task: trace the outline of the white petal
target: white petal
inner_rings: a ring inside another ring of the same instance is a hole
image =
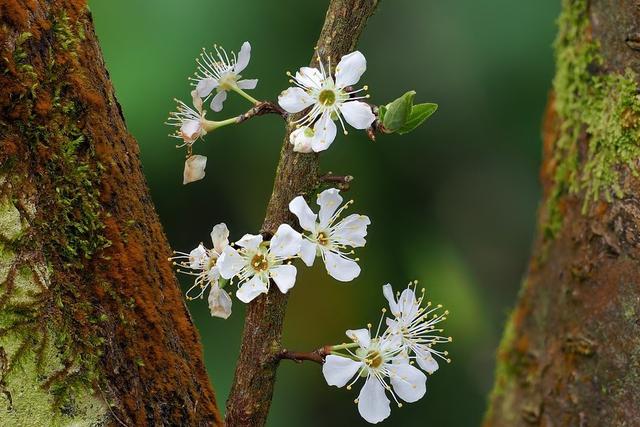
[[[314,126],[314,137],[312,141],[312,148],[314,152],[320,152],[326,150],[332,143],[335,139],[337,131],[337,128],[334,122],[330,117],[330,113],[324,113]]]
[[[211,109],[215,112],[220,112],[223,108],[223,104],[227,97],[227,92],[223,90],[221,90],[214,96],[212,100],[210,105]]]
[[[340,61],[337,65],[335,74],[336,80],[336,85],[338,88],[342,88],[353,85],[359,81],[361,76],[366,70],[366,60],[363,54],[359,51],[355,51],[342,57]]]
[[[351,330],[347,330],[346,333],[347,337],[348,337],[361,346],[359,347],[365,348],[365,349],[369,347],[371,343],[371,338],[369,329],[362,328],[364,329]]]
[[[398,310],[398,306],[396,302],[394,292],[392,287],[391,284],[387,284],[383,286],[383,294],[386,299],[387,299],[391,313],[395,316],[399,316]],[[389,324],[388,320],[392,320],[391,319],[387,319],[387,324]]]
[[[199,113],[202,114],[203,105],[203,101],[201,97],[199,95],[197,89],[195,89],[191,91],[192,101],[194,106]]]
[[[430,374],[432,374],[437,371],[439,367],[438,363],[432,355],[428,349],[423,349],[416,351],[416,358],[417,362],[421,369]]]
[[[351,214],[335,225],[334,231],[332,234],[332,238],[337,240],[341,244],[348,245],[354,247],[363,247],[366,243],[365,237],[367,234],[367,226],[371,223],[367,216],[356,214]]]
[[[289,203],[289,209],[298,219],[299,224],[304,230],[309,231],[314,231],[316,224],[317,216],[309,207],[305,200],[302,196],[298,196]]]
[[[238,246],[249,249],[257,249],[260,244],[262,243],[263,239],[262,235],[245,234],[241,239],[236,242]]]
[[[358,101],[348,101],[341,104],[339,108],[345,120],[352,126],[357,129],[366,129],[371,126],[375,118],[370,106],[364,102]]]
[[[314,264],[314,261],[317,255],[317,245],[305,238],[302,239],[300,252],[298,255],[307,266],[310,267]]]
[[[340,205],[342,203],[343,199],[340,195],[338,190],[334,188],[330,188],[320,193],[317,197],[317,203],[320,207],[319,214],[320,224],[323,229],[328,225],[330,220]]]
[[[355,261],[341,256],[331,251],[324,251],[324,259],[326,268],[329,275],[339,281],[348,282],[359,276],[361,269]]]
[[[323,80],[321,72],[318,69],[310,67],[301,67],[299,71],[297,72],[295,77],[298,82],[304,86],[308,88],[320,89],[322,85]]]
[[[367,422],[375,424],[380,422],[387,418],[390,414],[390,402],[385,393],[385,390],[381,383],[373,376],[369,376],[360,392],[358,399],[358,410],[360,414]]]
[[[198,155],[193,155],[185,161],[185,165],[183,175],[183,185],[196,181],[203,179],[205,175],[205,169],[207,160],[206,156]]]
[[[302,239],[301,234],[296,231],[290,226],[287,224],[281,224],[272,238],[269,251],[276,256],[285,257],[290,257],[294,256],[299,252]]]
[[[221,318],[226,319],[230,316],[231,312],[232,302],[231,298],[228,293],[224,290],[219,288],[218,284],[212,284],[210,292],[208,299],[209,308],[212,316]]]
[[[297,129],[292,132],[289,137],[289,141],[293,146],[293,151],[303,153],[309,153],[313,152],[312,144],[313,140],[313,136],[314,130],[306,126]],[[307,135],[307,133],[311,133],[311,136]]]
[[[270,276],[278,287],[282,293],[287,293],[295,284],[296,276],[297,272],[296,268],[292,265],[279,265],[271,268],[269,271]]]
[[[399,309],[402,314],[402,318],[408,321],[413,320],[419,313],[419,303],[416,297],[414,291],[410,288],[406,288],[401,294],[398,300],[398,305]]]
[[[179,132],[182,139],[187,143],[191,143],[195,141],[199,138],[202,133],[202,126],[200,120],[185,120],[181,126]]]
[[[290,113],[297,113],[312,105],[314,102],[313,98],[302,89],[297,87],[291,87],[281,93],[278,98],[279,105],[285,110]]]
[[[258,80],[259,79],[244,79],[246,80],[241,80],[237,82],[237,86],[241,89],[253,89],[257,86]]]
[[[218,254],[221,254],[223,250],[228,244],[229,231],[225,223],[221,223],[214,226],[211,232],[210,236],[213,243],[214,249]]]
[[[354,376],[362,366],[362,363],[348,358],[336,355],[327,355],[323,364],[322,369],[323,374],[328,385],[332,386],[341,387],[345,386]]]
[[[189,253],[189,267],[192,269],[201,269],[208,260],[208,256],[207,251],[204,246],[201,244]]]
[[[251,47],[250,43],[247,41],[243,43],[243,44],[238,55],[237,61],[234,67],[234,72],[237,74],[243,71],[247,66],[250,60]]]
[[[391,383],[395,393],[403,400],[410,403],[416,402],[424,396],[426,391],[426,375],[418,369],[406,362],[397,363],[395,362],[389,366]]]
[[[202,98],[206,98],[212,91],[214,89],[218,86],[218,80],[214,78],[206,78],[199,81],[196,86],[197,95]]]
[[[223,249],[221,256],[218,259],[216,264],[219,270],[221,276],[226,279],[230,279],[240,272],[241,269],[246,266],[246,261],[235,249],[230,246],[228,246]]]
[[[240,287],[236,293],[236,295],[241,302],[248,303],[254,299],[261,294],[268,292],[268,284],[264,281],[258,276],[254,275],[251,280],[247,281]]]

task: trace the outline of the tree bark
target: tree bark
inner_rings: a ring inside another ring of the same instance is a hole
[[[15,426],[84,425],[176,425],[205,426],[222,424],[204,367],[201,346],[167,258],[171,252],[151,200],[140,165],[137,142],[128,133],[96,39],[90,14],[83,0],[0,0],[0,424]]]
[[[280,293],[274,284],[269,293],[258,298],[248,305],[239,358],[236,368],[234,381],[227,404],[226,423],[228,427],[241,426],[260,426],[265,425],[272,398],[281,347],[281,337],[288,295]],[[298,228],[295,218],[289,211],[288,203],[298,195],[309,195],[319,184],[319,163],[317,154],[302,154],[293,152],[289,139],[289,133],[295,129],[292,117],[288,119],[273,189],[262,228],[263,234],[272,235],[280,224],[286,223]],[[379,0],[331,0],[317,44],[317,51],[326,65],[328,57],[334,66],[342,56],[354,50],[361,33],[368,19],[376,10]],[[318,65],[315,53],[311,61],[311,66]]]
[[[556,75],[545,118],[542,169],[543,199],[538,218],[538,232],[529,267],[515,308],[507,325],[499,351],[496,380],[484,426],[631,426],[640,423],[640,177],[637,170],[640,157],[640,103],[637,84],[640,71],[640,11],[637,0],[565,0],[559,23],[559,34],[556,43]]]

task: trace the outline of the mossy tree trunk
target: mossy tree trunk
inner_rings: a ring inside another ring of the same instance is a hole
[[[140,165],[137,144],[128,133],[104,65],[85,0],[1,0],[0,5],[0,425],[23,426],[80,425],[213,425],[221,423],[201,356],[201,347],[167,258],[171,252],[153,207]]]
[[[516,306],[510,318],[499,350],[496,380],[485,422],[485,426],[636,426],[640,417],[640,199],[640,98],[638,94],[638,78],[640,71],[640,9],[636,0],[564,0],[556,46],[557,71],[545,118],[543,160],[541,175],[544,192],[538,220],[538,233],[528,271]]]

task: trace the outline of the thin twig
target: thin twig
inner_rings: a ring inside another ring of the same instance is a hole
[[[320,364],[324,363],[325,358],[331,351],[331,346],[325,346],[310,352],[294,352],[284,349],[280,353],[277,357],[281,360],[291,360],[297,363],[301,363],[304,361],[312,361]]]
[[[335,175],[331,172],[329,172],[324,175],[319,177],[319,181],[327,183],[335,184],[341,190],[346,191],[350,189],[350,184],[355,178],[351,175]]]
[[[286,120],[288,113],[282,109],[279,105],[269,101],[262,101],[246,112],[237,117],[237,123],[241,123],[254,117],[269,114],[277,114]]]

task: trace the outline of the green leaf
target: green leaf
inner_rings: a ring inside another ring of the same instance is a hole
[[[408,118],[403,125],[397,132],[401,135],[408,133],[412,131],[423,123],[428,118],[438,109],[438,105],[434,103],[423,103],[412,106],[411,111]]]
[[[385,106],[386,110],[383,115],[382,122],[383,125],[386,130],[391,133],[396,131],[403,127],[406,121],[408,120],[412,110],[413,101],[416,91],[408,91],[403,95]]]

